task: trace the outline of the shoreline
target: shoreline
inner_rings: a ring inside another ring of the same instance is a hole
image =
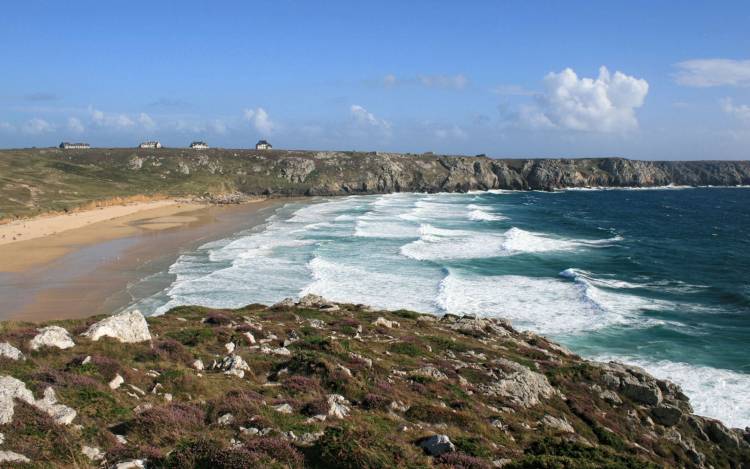
[[[4,299],[0,309],[0,320],[46,321],[79,318],[100,314],[108,314],[118,310],[134,300],[129,288],[146,277],[166,270],[182,252],[200,245],[262,224],[279,207],[293,199],[259,199],[248,203],[233,205],[213,205],[167,201],[135,205],[126,211],[135,211],[122,216],[87,223],[90,217],[82,217],[83,225],[53,234],[0,245],[0,297]],[[120,211],[106,208],[92,211],[101,218]]]

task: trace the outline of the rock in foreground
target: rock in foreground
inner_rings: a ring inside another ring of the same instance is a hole
[[[360,305],[336,304],[311,295],[300,302],[286,301],[271,307],[252,305],[232,311],[183,306],[153,319],[129,312],[100,320],[64,321],[57,326],[81,335],[70,348],[31,347],[38,330],[25,324],[5,323],[0,330],[0,402],[0,462],[11,467],[199,467],[378,468],[382,467],[533,468],[741,467],[750,464],[749,433],[693,414],[687,397],[672,383],[655,379],[641,369],[616,363],[589,362],[536,334],[516,332],[506,321],[448,315],[438,318],[407,311],[376,311]]]

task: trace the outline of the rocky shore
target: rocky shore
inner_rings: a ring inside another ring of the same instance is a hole
[[[98,200],[139,195],[162,195],[198,198],[219,203],[238,203],[252,196],[295,196],[363,194],[401,192],[460,192],[491,189],[546,190],[575,187],[647,187],[673,185],[704,186],[727,186],[750,185],[750,161],[638,161],[619,158],[555,159],[493,159],[480,156],[476,157],[370,152],[263,151],[219,149],[200,150],[170,149],[148,150],[120,149],[60,150],[54,149],[0,150],[0,172],[5,176],[0,183],[0,219],[27,216],[50,211],[65,211]]]
[[[728,429],[720,422],[692,414],[689,400],[675,384],[655,379],[641,369],[623,364],[589,362],[539,335],[516,331],[507,321],[450,315],[439,317],[407,311],[378,311],[362,305],[338,304],[310,295],[298,301],[286,300],[274,306],[251,305],[233,311],[181,306],[160,317],[144,318],[139,312],[44,324],[0,323],[0,466],[5,467],[195,467],[378,468],[382,467],[541,468],[746,467],[750,462],[750,430]]]

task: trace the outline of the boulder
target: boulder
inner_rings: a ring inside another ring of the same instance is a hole
[[[38,400],[34,398],[32,391],[27,388],[25,383],[15,378],[8,376],[0,376],[0,424],[7,424],[12,422],[14,411],[15,401],[16,399],[26,403],[46,413],[50,416],[59,424],[69,425],[76,416],[76,411],[69,407],[58,403],[54,390],[50,387],[46,388],[44,392],[43,398]]]
[[[81,451],[89,460],[93,461],[97,461],[103,459],[104,454],[98,447],[94,447],[83,445]]]
[[[245,371],[249,371],[250,368],[246,361],[239,355],[232,355],[224,358],[220,364],[219,363],[219,368],[223,370],[225,374],[234,375],[240,378],[243,378],[245,374]]]
[[[235,417],[230,413],[228,413],[221,415],[217,420],[218,425],[226,426],[230,425],[235,421]]]
[[[117,374],[108,384],[108,385],[111,390],[115,390],[119,388],[124,382],[124,378],[119,374]]]
[[[7,342],[2,342],[0,345],[0,357],[4,357],[13,360],[25,360],[25,357],[21,351],[13,346]]]
[[[146,464],[145,460],[141,459],[132,459],[130,460],[123,461],[114,465],[114,469],[146,469]]]
[[[575,433],[575,430],[565,418],[558,418],[548,414],[546,414],[541,420],[540,422],[544,427],[566,433]]]
[[[500,357],[492,362],[501,365],[502,369],[498,371],[501,376],[498,380],[489,384],[478,384],[478,390],[485,395],[508,398],[512,404],[527,408],[538,404],[543,399],[549,399],[558,393],[550,384],[545,376],[517,363]]]
[[[198,359],[196,359],[192,364],[193,368],[194,368],[199,371],[205,370],[204,369],[204,364],[202,360]]]
[[[145,318],[137,309],[129,312],[122,312],[104,319],[94,324],[82,335],[87,337],[94,341],[98,340],[102,337],[110,337],[125,343],[136,343],[151,340],[151,336]]]
[[[620,387],[622,394],[638,403],[653,406],[659,405],[663,398],[662,393],[655,381],[640,380],[633,376],[626,376],[621,379]]]
[[[34,403],[34,406],[48,414],[59,424],[68,425],[73,421],[77,414],[75,410],[57,402],[57,398],[53,388],[47,387],[44,392],[42,399],[38,400]]]
[[[502,323],[494,319],[478,318],[471,316],[464,316],[456,320],[450,322],[449,328],[470,336],[481,337],[492,335],[499,336],[509,336],[510,332]]]
[[[12,451],[0,450],[0,463],[30,463],[31,461],[29,458],[21,454]]]
[[[30,341],[30,348],[36,351],[43,347],[54,347],[62,349],[72,348],[75,345],[69,332],[64,328],[57,326],[48,326],[38,330],[39,333]]]
[[[342,396],[338,394],[332,394],[328,396],[327,401],[329,406],[328,415],[329,416],[341,419],[347,417],[350,411],[350,404],[348,400]]]
[[[421,440],[417,445],[421,448],[428,454],[436,457],[449,452],[454,452],[456,448],[447,435],[432,435]]]
[[[392,321],[380,316],[371,324],[377,327],[384,327],[389,329],[393,328],[397,328],[401,325],[396,321]]]
[[[290,404],[286,403],[284,403],[273,407],[273,409],[280,413],[286,414],[290,414],[294,411]]]
[[[15,404],[14,400],[17,399],[27,403],[33,405],[35,401],[33,394],[26,386],[23,382],[15,378],[8,376],[0,376],[0,425],[11,423],[13,418]]]
[[[682,416],[682,411],[678,407],[667,404],[662,404],[652,409],[651,414],[654,420],[658,423],[665,426],[672,426],[678,424]]]
[[[408,374],[411,376],[425,377],[439,381],[446,380],[448,377],[440,370],[433,366],[426,366],[412,371]]]

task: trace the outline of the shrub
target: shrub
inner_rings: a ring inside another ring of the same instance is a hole
[[[201,429],[204,425],[205,417],[204,411],[198,407],[190,404],[177,403],[169,405],[154,407],[139,414],[132,420],[128,426],[130,430],[152,443],[160,445],[174,443],[184,434]]]
[[[168,337],[176,340],[182,344],[191,347],[196,346],[213,338],[215,333],[209,328],[200,327],[198,328],[188,328],[176,331],[172,331],[165,334]]]
[[[311,401],[307,402],[301,409],[301,413],[308,416],[322,415],[326,415],[328,411],[328,405],[326,399],[318,399]]]
[[[493,467],[491,464],[484,460],[461,452],[456,452],[452,453],[444,453],[435,460],[436,464],[448,466],[455,469],[489,469]]]
[[[316,379],[300,375],[291,375],[284,380],[282,384],[283,388],[284,389],[293,394],[299,394],[316,393],[320,391],[321,387],[319,381]]]
[[[153,348],[162,360],[169,361],[187,363],[191,361],[192,356],[179,341],[171,338],[162,339],[154,341]]]
[[[320,462],[319,466],[334,469],[363,469],[391,467],[399,467],[404,458],[402,449],[391,441],[384,435],[371,431],[372,427],[369,428],[361,425],[357,428],[348,425],[341,427],[328,427],[323,435],[316,443],[314,449]]]
[[[207,324],[214,325],[223,326],[227,325],[231,323],[231,317],[225,314],[220,312],[215,311],[207,314],[204,322]]]
[[[213,422],[221,416],[227,413],[231,413],[239,425],[245,425],[258,415],[264,399],[264,396],[249,390],[238,390],[229,390],[223,397],[212,400],[208,404],[208,415],[209,421]]]
[[[362,401],[362,405],[365,409],[372,410],[381,410],[385,409],[389,406],[390,400],[384,396],[379,394],[367,393]]]

